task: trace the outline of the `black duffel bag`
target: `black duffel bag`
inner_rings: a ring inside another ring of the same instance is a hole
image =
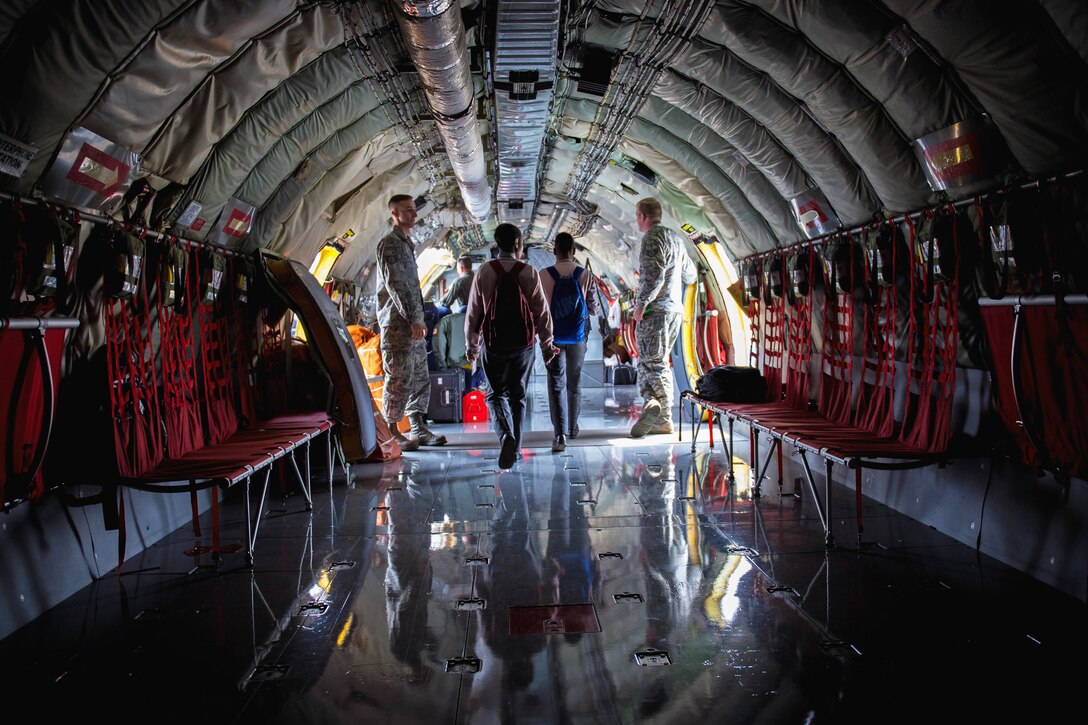
[[[696,382],[697,393],[702,398],[716,402],[753,403],[765,402],[767,395],[766,381],[757,368],[722,365],[707,370]]]

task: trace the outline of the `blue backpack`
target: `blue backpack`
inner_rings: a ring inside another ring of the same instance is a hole
[[[550,309],[553,324],[554,344],[559,345],[579,344],[587,339],[589,323],[587,302],[579,281],[584,268],[576,267],[572,277],[562,277],[554,266],[546,269],[554,281]]]

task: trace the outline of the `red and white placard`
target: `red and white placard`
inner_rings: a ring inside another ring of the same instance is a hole
[[[256,211],[254,206],[234,198],[229,198],[217,222],[214,232],[214,240],[221,245],[228,247],[238,247],[251,230]]]
[[[118,204],[139,170],[140,158],[139,154],[116,144],[82,127],[76,127],[66,137],[61,149],[40,185],[46,195],[79,207],[109,211]]]

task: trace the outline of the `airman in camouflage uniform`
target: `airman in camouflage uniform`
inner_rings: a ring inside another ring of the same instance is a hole
[[[636,223],[644,235],[641,243],[639,288],[632,317],[637,322],[636,339],[638,351],[638,386],[644,401],[641,416],[631,429],[631,436],[637,438],[653,433],[669,433],[673,432],[672,411],[674,396],[674,384],[668,357],[681,329],[684,287],[695,281],[696,271],[686,251],[683,236],[661,224],[662,209],[659,202],[651,197],[639,201],[636,206]]]
[[[395,442],[404,450],[414,450],[421,445],[444,445],[446,437],[435,434],[426,427],[426,417],[430,395],[430,379],[427,361],[423,304],[413,243],[408,234],[416,220],[415,202],[410,195],[393,195],[389,202],[389,209],[393,219],[393,229],[380,240],[376,250],[378,323],[380,330],[380,345],[384,374],[383,413]],[[410,421],[412,437],[401,435],[397,426],[406,413]]]

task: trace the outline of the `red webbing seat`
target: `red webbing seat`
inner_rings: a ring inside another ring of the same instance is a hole
[[[255,384],[250,357],[255,347],[257,319],[238,301],[230,298],[231,286],[220,279],[219,294],[210,294],[201,270],[202,252],[198,249],[189,256],[191,272],[185,279],[185,305],[175,308],[161,304],[162,279],[157,280],[160,297],[158,308],[162,401],[157,394],[155,365],[149,355],[152,332],[150,315],[129,312],[130,303],[122,302],[115,319],[107,314],[112,401],[117,423],[119,485],[147,491],[189,493],[192,501],[194,534],[200,536],[197,491],[244,484],[247,510],[245,553],[247,565],[252,565],[256,535],[274,463],[290,461],[305,498],[307,510],[312,509],[309,445],[317,436],[326,435],[330,490],[332,478],[333,420],[326,412],[290,412],[255,421],[249,387]],[[257,515],[248,517],[250,484],[257,473],[264,473]],[[124,559],[125,543],[124,496],[118,496],[119,568]],[[211,496],[214,553],[228,550],[219,546],[218,495]],[[304,473],[293,453],[304,446]],[[134,422],[118,412],[143,411]],[[144,453],[137,458],[121,455],[131,448]],[[244,413],[242,422],[237,417],[239,405]],[[142,298],[146,309],[146,290]]]
[[[218,294],[201,294],[200,288],[203,284],[201,266],[201,253],[194,254],[195,262],[193,280],[195,291],[193,298],[198,310],[202,384],[203,420],[208,444],[214,444],[229,437],[237,428],[238,420],[234,402],[234,381],[229,334],[234,330],[228,319],[233,310],[227,291],[221,289]],[[213,275],[217,272],[213,267],[207,271]]]
[[[180,289],[175,293],[181,298],[174,304],[166,304],[163,298],[164,283],[161,279],[156,285],[161,343],[160,348],[160,361],[167,453],[168,458],[178,458],[204,444],[198,399],[195,352],[192,328],[192,290],[186,283],[187,278],[178,281]],[[169,244],[177,244],[176,237]]]
[[[868,258],[864,268],[864,279],[870,299],[864,310],[862,325],[863,345],[862,370],[854,421],[857,426],[881,437],[892,436],[895,428],[894,407],[896,367],[895,353],[897,345],[896,325],[898,318],[898,296],[894,285],[881,280],[880,265],[887,265],[893,275],[899,267],[899,244],[897,227],[893,224],[875,226],[869,233]],[[882,249],[882,237],[885,233],[887,237]]]
[[[841,249],[839,240],[830,241],[824,246],[826,276],[821,364],[821,376],[818,399],[818,408],[826,419],[839,423],[848,423],[851,419],[854,347],[854,296],[852,288],[852,274],[856,264],[855,245],[850,235],[845,233],[845,243],[848,268],[844,270],[831,258],[834,250]],[[841,291],[840,284],[845,284],[848,291]],[[846,280],[840,279],[845,274]]]
[[[930,452],[944,451],[951,437],[951,409],[955,384],[959,299],[958,229],[953,208],[951,217],[928,214],[923,223],[923,235],[916,239],[915,229],[908,216],[907,223],[911,233],[911,324],[907,408],[904,412],[900,438],[911,447]],[[942,253],[946,271],[952,271],[948,276],[936,274],[932,264]],[[939,249],[937,243],[946,244],[951,236],[951,248]]]
[[[764,311],[762,340],[763,344],[763,362],[762,371],[766,381],[768,398],[777,401],[782,399],[783,391],[783,373],[785,338],[785,303],[782,297],[772,297],[769,303],[762,306]]]
[[[163,416],[153,357],[152,316],[148,307],[146,285],[139,283],[131,300],[108,300],[103,311],[105,326],[110,401],[113,418],[116,470],[121,477],[135,478],[152,469],[164,459],[161,423]]]
[[[52,318],[54,327],[45,330],[43,320],[2,318],[0,324],[0,396],[6,403],[0,410],[0,509],[5,510],[21,501],[36,500],[45,492],[45,483],[41,469],[53,426],[56,398],[55,392],[59,386],[62,354],[67,330],[79,325],[77,320]],[[59,326],[60,322],[71,323],[64,327]]]
[[[923,465],[943,460],[943,454],[920,450],[894,437],[883,437],[854,425],[829,422],[819,411],[795,409],[783,403],[741,404],[716,402],[701,398],[693,391],[685,391],[681,396],[695,406],[714,412],[728,421],[729,433],[722,432],[730,465],[730,480],[733,480],[732,465],[734,453],[733,430],[735,421],[739,420],[749,425],[752,469],[755,475],[754,497],[760,497],[760,489],[770,458],[760,467],[756,437],[761,432],[768,435],[772,442],[771,453],[778,451],[779,489],[782,485],[782,443],[789,443],[797,448],[824,528],[828,547],[834,542],[829,516],[831,493],[831,470],[833,464],[845,465],[855,471],[855,509],[859,540],[864,529],[861,498],[862,468],[896,468]],[[809,452],[824,459],[826,468],[824,502],[819,498],[807,456]],[[692,411],[692,449],[694,453],[698,429],[697,417]],[[897,463],[879,462],[875,459],[894,459]]]
[[[810,383],[810,365],[812,349],[812,286],[814,254],[810,248],[802,252],[804,259],[802,266],[808,293],[800,296],[793,292],[788,296],[786,347],[787,363],[785,393],[785,403],[791,407],[801,409],[808,407]],[[795,287],[790,279],[791,284],[790,291]]]
[[[808,409],[806,373],[811,341],[801,339],[805,308],[795,304],[789,315],[785,402],[740,404],[710,401],[689,390],[681,395],[692,404],[692,449],[694,453],[700,415],[695,415],[695,406],[709,412],[708,425],[724,417],[729,425],[727,452],[732,467],[734,420],[749,424],[755,497],[759,496],[768,461],[760,468],[758,438],[761,432],[772,438],[771,452],[778,454],[780,490],[782,483],[782,443],[796,446],[830,546],[834,543],[829,519],[832,465],[839,464],[854,469],[857,525],[860,545],[862,531],[861,490],[863,468],[897,469],[943,462],[950,437],[951,402],[954,389],[958,303],[957,238],[953,213],[951,229],[935,229],[936,215],[927,216],[926,236],[944,240],[945,249],[938,249],[936,242],[918,243],[911,227],[909,343],[907,366],[908,402],[898,431],[892,418],[895,388],[896,312],[895,288],[889,285],[873,295],[862,322],[863,369],[859,389],[855,395],[853,370],[855,345],[854,283],[839,285],[840,278],[856,269],[855,244],[846,233],[847,248],[835,248],[833,240],[825,250],[825,305],[821,362],[821,383],[816,410]],[[766,364],[769,343],[771,357],[780,356],[769,320],[778,325],[772,299],[762,329],[765,343],[763,354],[765,375],[776,370]],[[811,453],[824,459],[826,468],[824,503],[819,499],[807,455]],[[772,391],[770,400],[780,400]],[[869,264],[867,274],[876,273]]]
[[[308,510],[312,509],[312,496],[308,455],[305,462],[306,474],[300,471],[293,452],[323,433],[331,437],[332,422],[327,415],[314,413],[294,415],[262,422],[257,426],[240,430],[216,444],[194,450],[179,458],[167,460],[138,478],[125,480],[123,484],[144,490],[190,492],[202,487],[218,486],[226,488],[244,482],[247,508],[245,554],[247,566],[252,566],[257,533],[267,494],[272,465],[285,457],[289,458],[302,488]],[[264,472],[256,516],[249,515],[250,492],[249,488],[253,475]],[[219,542],[218,497],[212,496],[213,553],[224,551]],[[331,486],[331,440],[329,441],[328,460]]]
[[[1021,460],[1038,471],[1052,470],[1065,477],[1088,477],[1088,358],[1084,353],[1088,332],[1088,306],[1073,306],[1055,298],[1046,305],[1023,305],[1017,310],[1012,306],[984,306],[982,311],[985,332],[993,357],[994,400],[997,411],[1020,451]]]

